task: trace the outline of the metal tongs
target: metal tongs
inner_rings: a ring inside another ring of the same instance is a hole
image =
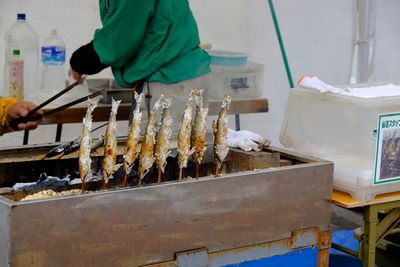
[[[10,122],[10,126],[15,130],[18,130],[18,124],[27,122],[32,121],[36,121],[55,113],[87,100],[88,98],[92,98],[100,95],[103,89],[99,90],[98,91],[87,96],[83,97],[71,102],[54,109],[48,111],[40,115],[33,116],[39,110],[59,97],[66,93],[72,89],[76,86],[82,83],[87,76],[82,76],[79,80],[72,84],[67,87],[32,110],[25,117],[21,117],[17,119]]]

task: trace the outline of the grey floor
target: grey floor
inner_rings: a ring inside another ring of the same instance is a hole
[[[332,204],[331,223],[330,227],[332,231],[336,231],[354,229],[358,227],[361,227],[363,219],[362,218],[362,214],[354,211],[342,208]],[[389,245],[384,249],[377,249],[376,254],[376,265],[380,267],[400,267],[400,246]],[[396,244],[400,244],[400,236],[393,235],[387,238],[388,239]]]

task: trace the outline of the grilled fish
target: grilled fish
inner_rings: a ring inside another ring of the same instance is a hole
[[[90,153],[91,151],[91,138],[90,136],[92,124],[92,113],[97,105],[97,101],[88,98],[88,108],[85,116],[83,119],[83,128],[82,132],[81,139],[79,154],[79,165],[80,175],[82,182],[82,192],[84,192],[84,186],[86,178],[90,169],[91,163]]]
[[[190,147],[190,139],[192,124],[192,103],[194,95],[194,90],[191,90],[184,113],[181,120],[178,135],[178,161],[180,169],[187,167],[187,161],[190,156],[194,153],[194,149]]]
[[[227,146],[228,126],[228,116],[227,110],[229,109],[229,105],[232,99],[227,95],[225,95],[221,106],[221,110],[218,117],[217,123],[213,122],[214,143],[214,155],[217,167],[216,175],[218,175],[218,172],[225,158],[229,151],[229,147]]]
[[[161,120],[160,128],[156,136],[155,154],[156,160],[156,165],[164,174],[164,170],[167,164],[167,158],[170,154],[169,147],[169,139],[171,136],[172,131],[171,130],[172,119],[169,112],[169,108],[171,105],[172,99],[167,99],[163,96],[162,104],[163,112]]]
[[[136,92],[134,92],[134,96],[136,100],[136,107],[133,114],[133,118],[130,127],[128,137],[124,154],[123,158],[124,160],[124,169],[126,174],[129,174],[131,172],[134,162],[136,159],[138,154],[137,149],[140,137],[140,125],[142,117],[142,112],[140,112],[140,107],[143,100],[143,94],[139,94]]]
[[[112,98],[112,106],[108,126],[107,124],[104,154],[102,169],[102,174],[104,185],[104,189],[108,183],[110,177],[114,172],[120,168],[122,164],[115,165],[116,161],[117,151],[116,128],[116,117],[119,105],[121,101],[116,101]]]
[[[148,172],[152,166],[155,160],[153,153],[154,148],[156,131],[155,127],[156,119],[156,115],[157,111],[161,108],[162,104],[163,95],[161,95],[160,99],[155,103],[148,119],[148,120],[143,140],[141,148],[139,164],[139,169],[140,177],[139,184],[141,181]]]
[[[193,157],[196,163],[200,164],[205,151],[206,151],[205,141],[206,131],[206,121],[208,113],[208,108],[203,108],[203,90],[195,90],[196,115],[192,135],[192,144],[194,151]]]

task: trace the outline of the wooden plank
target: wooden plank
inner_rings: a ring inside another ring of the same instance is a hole
[[[383,194],[377,196],[371,201],[362,201],[353,199],[350,194],[337,190],[333,189],[332,196],[332,202],[336,205],[346,208],[351,208],[367,206],[377,204],[385,203],[400,200],[400,192],[396,192]]]
[[[45,123],[50,124],[77,123],[80,123],[85,115],[87,107],[75,107],[73,108],[69,108],[51,115],[47,117]],[[100,105],[93,111],[93,121],[96,122],[107,121],[109,118],[111,107],[111,105]],[[121,104],[118,110],[117,116],[117,120],[128,120],[131,107],[130,104]],[[48,110],[44,109],[45,113]]]
[[[268,100],[265,98],[259,98],[255,99],[233,99],[230,105],[228,112],[228,114],[244,114],[253,113],[268,112]],[[209,115],[218,115],[220,110],[222,100],[210,100],[209,103]]]
[[[229,114],[243,114],[264,112],[268,112],[268,100],[265,98],[258,99],[252,99],[236,100],[232,100],[230,107],[228,111]],[[86,113],[86,107],[72,107],[56,113],[47,117],[45,123],[50,124],[77,123],[81,122]],[[93,115],[93,121],[96,122],[107,121],[109,117],[111,106],[106,104],[101,104],[94,110]],[[117,116],[117,120],[128,120],[130,111],[130,104],[121,104],[118,110]],[[218,115],[220,110],[221,102],[220,100],[209,100],[209,115]],[[44,109],[45,113],[49,109]]]

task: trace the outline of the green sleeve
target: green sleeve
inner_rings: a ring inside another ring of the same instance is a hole
[[[103,26],[101,29],[97,29],[94,36],[93,45],[96,52],[99,56],[101,63],[108,66],[115,67],[120,67],[124,66],[135,56],[141,45],[149,18],[154,14],[154,9],[156,4],[156,0],[100,0],[100,13]]]

